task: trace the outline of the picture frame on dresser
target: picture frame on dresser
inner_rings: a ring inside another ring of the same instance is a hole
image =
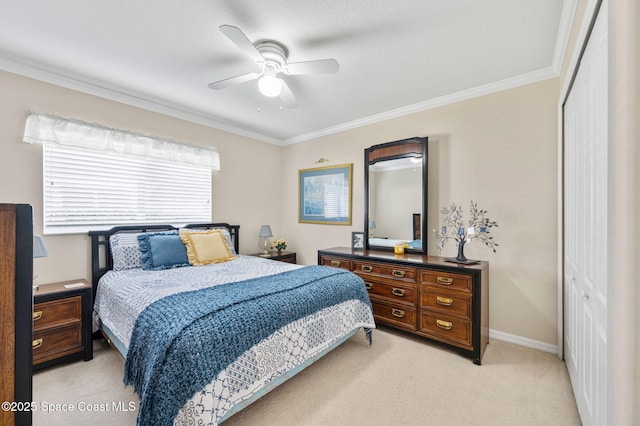
[[[365,242],[365,233],[363,232],[352,232],[351,245],[352,249],[355,250],[364,250]]]

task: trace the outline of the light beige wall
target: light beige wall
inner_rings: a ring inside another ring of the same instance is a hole
[[[283,190],[283,226],[301,263],[314,264],[317,260],[317,250],[337,246],[349,246],[351,231],[363,231],[363,161],[363,150],[371,145],[416,136],[428,136],[429,142],[428,228],[433,229],[439,225],[439,208],[452,202],[461,203],[466,207],[470,200],[476,201],[501,226],[492,233],[500,245],[495,255],[487,247],[471,244],[465,251],[467,257],[488,260],[490,264],[490,328],[555,345],[557,341],[557,283],[556,279],[557,251],[557,112],[558,78],[546,81],[378,123],[286,147],[284,154],[282,182]],[[320,157],[329,158],[329,165],[354,163],[353,208],[353,225],[348,227],[331,225],[301,224],[297,222],[297,170],[312,167]],[[449,243],[444,254],[453,255],[456,247]],[[432,238],[428,248],[431,254],[438,254]]]
[[[34,207],[34,233],[42,233],[42,147],[21,143],[26,116],[34,109],[63,116],[182,141],[192,144],[211,145],[219,150],[221,158],[221,171],[213,173],[213,220],[241,225],[240,249],[242,253],[255,253],[260,249],[257,235],[261,224],[270,224],[275,233],[280,232],[281,192],[276,171],[280,168],[282,148],[272,145],[104,99],[5,72],[0,72],[0,174],[0,202],[27,203]],[[38,276],[35,283],[41,283],[85,277],[90,279],[90,247],[88,237],[84,235],[44,236],[50,257],[34,260],[34,274]]]

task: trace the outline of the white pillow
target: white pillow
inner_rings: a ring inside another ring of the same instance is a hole
[[[143,267],[141,256],[141,252],[139,248],[138,235],[142,235],[144,233],[118,233],[111,236],[109,239],[113,261],[113,271],[125,270]]]

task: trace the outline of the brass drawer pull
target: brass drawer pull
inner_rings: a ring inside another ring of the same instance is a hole
[[[361,269],[366,272],[371,272],[373,269],[373,267],[369,265],[363,265],[362,264]]]
[[[448,330],[452,328],[453,324],[450,322],[445,321],[441,320],[437,320],[436,323],[438,327]]]
[[[35,311],[37,312],[33,312],[33,321],[35,321],[39,320],[42,316],[43,312],[41,311]]]
[[[438,304],[445,306],[451,306],[453,302],[453,299],[449,298],[442,297],[438,296],[436,300]]]
[[[43,339],[41,338],[32,341],[32,349],[36,349],[43,345]]]
[[[330,265],[334,267],[339,267],[341,262],[340,261],[332,260],[331,259]]]
[[[438,276],[437,278],[437,282],[440,284],[448,285],[452,284],[453,280],[453,278],[448,277],[444,277]]]
[[[392,309],[392,312],[391,312],[394,317],[403,318],[405,315],[405,311],[398,309],[394,309],[396,308]]]
[[[394,288],[393,287],[392,292],[395,296],[399,296],[400,297],[404,296],[406,291],[404,289]]]
[[[394,270],[396,269],[392,270],[392,275],[396,277],[400,277],[401,278],[405,276],[405,271],[399,270]]]
[[[365,282],[365,287],[368,291],[369,290],[372,288],[372,284]]]

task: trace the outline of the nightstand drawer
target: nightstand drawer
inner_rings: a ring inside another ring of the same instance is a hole
[[[78,352],[82,352],[84,348],[82,338],[82,329],[80,320],[76,320],[76,323],[43,331],[35,332],[32,345],[33,347],[33,363],[36,364],[60,357]]]
[[[55,300],[47,302],[38,303],[34,305],[33,320],[34,333],[36,331],[67,324],[75,321],[79,322],[82,317],[82,296],[75,296],[64,299]]]

